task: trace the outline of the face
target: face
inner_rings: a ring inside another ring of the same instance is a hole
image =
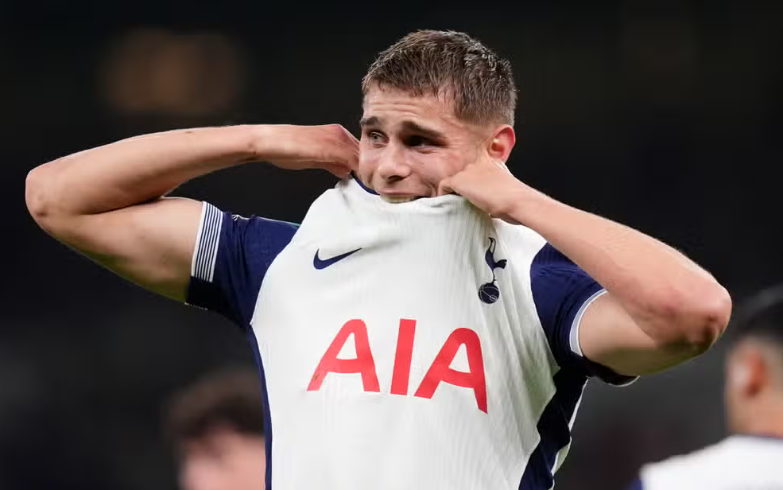
[[[783,366],[776,360],[779,356],[775,348],[771,348],[764,343],[754,339],[750,339],[742,342],[731,351],[727,357],[725,366],[726,376],[724,392],[728,427],[733,432],[742,433],[750,431],[764,417],[762,413],[768,409],[775,393],[778,393],[776,377],[771,373],[783,371]]]
[[[745,415],[744,405],[743,400],[745,400],[746,387],[748,373],[741,352],[735,351],[728,354],[725,364],[724,403],[726,411],[726,421],[730,430],[734,432],[741,432]]]
[[[186,443],[180,474],[181,487],[185,490],[263,490],[265,486],[265,443],[263,437],[255,437],[242,434],[226,428],[212,429],[203,439]]]
[[[420,197],[433,197],[437,195],[440,181],[459,172],[476,159],[480,151],[491,136],[491,128],[484,128],[458,120],[454,114],[452,101],[431,95],[413,96],[401,90],[373,88],[365,95],[360,148],[359,177],[369,187],[376,191],[386,200],[395,202],[411,200]]]

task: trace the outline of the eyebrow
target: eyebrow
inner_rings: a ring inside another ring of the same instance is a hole
[[[445,139],[445,134],[435,129],[425,127],[413,121],[404,121],[402,124],[403,129],[408,132],[416,133],[427,138],[435,140],[440,140]],[[364,128],[372,126],[378,126],[382,125],[381,119],[376,116],[372,116],[367,118],[362,118],[360,121],[360,126]]]
[[[404,121],[402,126],[406,131],[419,134],[420,135],[433,140],[441,140],[445,139],[445,134],[437,130],[430,128],[425,127],[411,121]]]
[[[364,127],[371,126],[376,126],[380,124],[380,120],[377,116],[372,116],[368,118],[362,118],[360,121],[360,126],[364,128]]]

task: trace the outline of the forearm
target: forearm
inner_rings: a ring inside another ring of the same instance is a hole
[[[640,328],[653,340],[662,344],[686,344],[709,345],[719,336],[728,320],[726,304],[728,295],[712,276],[682,254],[661,242],[628,227],[561,203],[521,183],[513,207],[508,214],[513,219],[533,229],[611,292]]]
[[[45,164],[31,171],[27,180],[27,201],[32,213],[75,215],[95,214],[126,207],[158,198],[184,182],[207,173],[254,159],[255,153],[253,133],[258,129],[250,125],[227,127],[178,130],[135,137],[76,153]]]

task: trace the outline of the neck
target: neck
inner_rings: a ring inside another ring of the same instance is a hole
[[[783,439],[783,395],[774,400],[769,400],[769,402],[761,406],[754,407],[752,411],[752,416],[746,420],[744,425],[738,432],[742,434],[757,436],[775,437]]]

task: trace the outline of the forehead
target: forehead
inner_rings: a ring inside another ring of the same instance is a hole
[[[468,124],[457,119],[454,113],[454,103],[449,97],[430,94],[415,95],[402,90],[386,88],[382,89],[376,87],[370,89],[364,97],[363,108],[363,121],[369,121],[376,125],[383,125],[392,126],[401,125],[407,121],[434,126],[444,130],[465,128]]]

